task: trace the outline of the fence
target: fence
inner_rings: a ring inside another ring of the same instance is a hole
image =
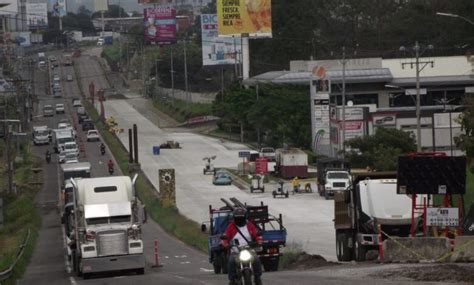
[[[7,280],[11,275],[14,269],[14,268],[22,256],[25,248],[27,245],[29,241],[30,237],[30,230],[28,229],[27,235],[24,241],[20,246],[18,250],[18,252],[12,265],[8,268],[0,273],[0,282]]]

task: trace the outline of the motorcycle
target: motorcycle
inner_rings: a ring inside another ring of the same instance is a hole
[[[51,155],[48,151],[48,153],[46,153],[46,160],[48,164],[50,163],[51,159]]]
[[[259,250],[254,248],[250,245],[239,246],[238,240],[235,240],[232,245],[230,249],[231,257],[233,256],[235,258],[236,270],[236,274],[237,278],[234,280],[236,284],[249,285],[253,285],[254,269],[252,265],[257,256],[256,250]]]
[[[110,175],[113,175],[114,171],[114,166],[113,165],[109,165],[108,167],[108,171]]]
[[[100,148],[101,155],[104,155],[105,153],[105,146],[103,145],[101,145]]]

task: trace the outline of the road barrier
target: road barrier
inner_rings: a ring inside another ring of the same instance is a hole
[[[161,266],[158,253],[158,241],[156,240],[154,240],[154,249],[155,265],[154,263],[153,267],[161,267]]]
[[[13,263],[10,267],[0,273],[0,282],[3,281],[7,280],[11,275],[14,269],[14,268],[22,256],[25,248],[27,245],[29,241],[30,235],[30,230],[28,229],[27,235],[23,243],[20,245],[19,250]]]
[[[390,237],[383,242],[384,260],[386,262],[439,262],[443,261],[444,257],[451,253],[451,248],[449,244],[449,239],[442,237]]]
[[[474,236],[459,236],[455,238],[455,242],[453,252],[451,255],[450,261],[455,262],[473,262],[474,260]]]

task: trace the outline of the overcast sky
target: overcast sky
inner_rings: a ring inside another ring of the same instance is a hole
[[[109,4],[116,4],[120,5],[128,12],[138,11],[142,11],[144,7],[138,4],[138,0],[109,0]],[[68,11],[71,12],[76,13],[78,8],[82,5],[85,5],[89,10],[93,11],[93,1],[95,0],[67,0]]]

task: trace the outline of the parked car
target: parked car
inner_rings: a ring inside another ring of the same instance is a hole
[[[69,81],[73,81],[73,76],[70,74],[69,73],[66,77],[66,80]]]
[[[78,107],[77,111],[77,115],[84,114],[86,114],[85,108],[83,107]]]
[[[94,130],[94,126],[91,119],[85,119],[82,123],[82,131]]]
[[[214,174],[213,180],[213,184],[216,185],[231,185],[232,183],[232,179],[228,173],[226,172],[217,172],[215,176]]]
[[[88,130],[87,135],[87,140],[88,142],[93,141],[99,141],[100,139],[99,134],[97,130],[93,129],[94,130]]]
[[[56,114],[60,114],[60,113],[64,114],[65,113],[65,109],[64,104],[58,103],[60,104],[56,104],[55,109]]]

